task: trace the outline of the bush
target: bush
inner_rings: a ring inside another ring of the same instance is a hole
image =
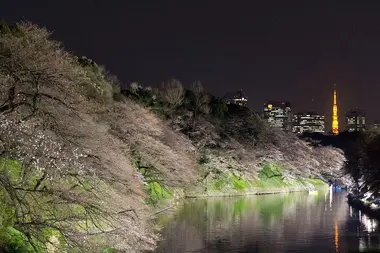
[[[18,253],[35,252],[33,248],[28,241],[24,234],[17,230],[11,227],[3,227],[0,231],[0,252],[9,253]]]
[[[107,73],[104,67],[98,65],[93,61],[83,56],[83,57],[78,58],[78,63],[82,66],[85,78],[82,82],[82,84],[88,97],[98,100],[102,102],[109,103],[113,100],[114,89],[116,93],[118,84],[110,77],[107,78]],[[116,83],[111,83],[110,81],[114,81]]]
[[[228,106],[223,102],[219,100],[215,101],[214,100],[211,104],[212,108],[212,115],[216,117],[223,118],[228,112]]]

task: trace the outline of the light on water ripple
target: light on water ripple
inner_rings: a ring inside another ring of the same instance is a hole
[[[281,194],[240,197],[200,199],[192,199],[184,202],[182,207],[167,224],[163,232],[163,239],[155,253],[182,253],[186,252],[213,253],[225,252],[232,253],[273,252],[358,252],[368,249],[379,249],[380,239],[378,221],[367,216],[353,208],[349,207],[347,203],[345,192],[330,190],[329,191],[310,194],[304,193]]]

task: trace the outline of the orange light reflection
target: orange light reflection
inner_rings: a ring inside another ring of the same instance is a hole
[[[339,233],[337,221],[335,221],[335,243],[336,253],[340,252],[339,251]]]

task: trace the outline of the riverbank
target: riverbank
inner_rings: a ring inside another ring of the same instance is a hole
[[[251,187],[249,186],[243,190],[235,189],[227,186],[217,191],[214,189],[208,190],[206,189],[204,193],[197,191],[199,192],[193,191],[185,192],[184,198],[193,198],[216,197],[241,196],[250,195],[254,195],[277,194],[283,193],[302,192],[313,192],[317,190],[323,190],[328,189],[328,184],[318,179],[318,184],[311,184],[299,179],[297,183],[299,185],[285,185],[282,187],[275,187],[277,188],[267,187],[262,188],[256,187]]]
[[[208,171],[205,177],[194,185],[181,188],[172,189],[169,187],[162,186],[159,182],[147,183],[154,204],[166,199],[191,198],[219,197],[234,196],[255,195],[270,194],[285,193],[305,191],[312,191],[328,188],[328,184],[320,178],[310,178],[299,176],[294,176],[289,174],[287,169],[277,163],[267,163],[259,171],[255,177],[250,177],[239,172],[235,169],[231,168],[227,170],[218,170],[217,173]]]
[[[236,193],[222,193],[222,192],[218,194],[200,194],[196,195],[190,194],[185,196],[185,198],[197,198],[218,197],[231,197],[238,196],[259,195],[280,194],[284,193],[305,192],[314,192],[320,190],[325,190],[329,189],[327,184],[326,187],[314,188],[316,189],[312,190],[305,188],[272,188],[260,189],[258,188],[254,190],[245,192],[243,193],[238,192]]]

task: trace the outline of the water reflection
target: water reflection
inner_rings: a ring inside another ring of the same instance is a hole
[[[359,211],[349,206],[349,219],[348,224],[351,224],[353,228],[355,225],[356,231],[356,235],[359,240],[358,243],[358,249],[361,253],[369,249],[380,249],[380,235],[378,227],[378,220],[373,219]]]
[[[155,252],[160,253],[203,252],[211,253],[228,252],[234,253],[263,252],[357,252],[371,248],[379,248],[380,243],[377,222],[349,207],[343,192],[335,192],[331,191],[314,194],[302,193],[255,196],[236,198],[195,199],[187,201],[173,219],[168,222],[163,232],[164,239]]]
[[[337,222],[335,220],[335,246],[336,252],[339,252],[339,230]]]

